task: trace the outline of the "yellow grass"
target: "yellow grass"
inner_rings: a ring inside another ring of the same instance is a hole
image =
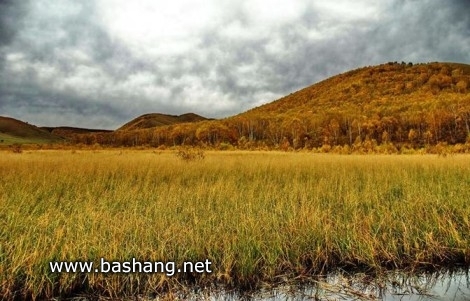
[[[376,271],[386,268],[416,268],[470,264],[470,156],[388,156],[382,155],[352,156],[265,152],[208,152],[203,160],[188,162],[181,160],[172,152],[106,150],[100,151],[26,151],[21,154],[6,152],[0,154],[0,298],[23,297],[39,298],[73,294],[77,290],[111,296],[147,294],[157,290],[180,287],[186,283],[206,284],[216,282],[226,285],[251,286],[263,281],[274,282],[279,275],[306,276],[340,267]],[[134,258],[151,261],[202,261],[209,258],[214,272],[201,274],[177,274],[171,277],[161,274],[82,274],[52,273],[48,265],[51,260],[86,260],[98,262],[100,258],[125,261]]]

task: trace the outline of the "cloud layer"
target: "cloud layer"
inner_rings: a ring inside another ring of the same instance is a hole
[[[133,1],[117,0],[42,0],[28,1],[0,0],[0,114],[14,117],[39,125],[63,125],[114,129],[140,114],[154,112],[177,114],[192,112],[215,118],[230,116],[275,99],[333,75],[358,67],[392,61],[420,62],[447,61],[470,63],[470,6],[468,1],[408,0],[372,1],[316,1],[246,0],[242,1],[218,0]]]

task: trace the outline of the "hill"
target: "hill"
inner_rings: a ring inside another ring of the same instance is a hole
[[[233,118],[233,120],[259,120],[252,126],[255,139],[269,139],[274,143],[280,144],[285,136],[292,145],[310,146],[335,145],[351,145],[366,141],[379,144],[389,142],[399,145],[407,144],[412,147],[421,147],[427,144],[435,144],[442,142],[451,144],[465,143],[470,131],[470,66],[465,64],[447,63],[434,63],[414,65],[410,63],[390,63],[377,66],[362,68],[338,75],[303,89],[273,102],[248,111]],[[258,123],[267,121],[278,126],[260,131]],[[250,130],[245,129],[245,136],[250,134]]]
[[[64,126],[60,126],[58,127],[39,127],[44,130],[45,130],[54,135],[57,136],[68,139],[75,136],[76,135],[82,134],[103,133],[108,133],[113,131],[111,130],[95,129],[81,128]]]
[[[126,131],[143,129],[169,125],[181,123],[187,123],[208,120],[207,118],[198,115],[193,113],[189,113],[177,116],[158,113],[153,113],[140,116],[125,124],[116,130],[121,131]]]
[[[360,149],[366,151],[375,151],[379,146],[392,151],[398,148],[419,148],[444,144],[470,144],[470,65],[453,63],[437,63],[419,64],[390,62],[382,65],[361,68],[337,75],[272,102],[232,117],[221,120],[205,121],[191,124],[185,123],[146,129],[120,131],[114,134],[99,137],[95,140],[103,144],[126,145],[148,144],[152,146],[185,144],[216,146],[231,144],[240,148],[308,149],[319,148],[326,150],[341,147],[348,149]]]
[[[59,137],[50,133],[47,131],[27,123],[13,118],[0,116],[0,145],[5,145],[17,143],[23,144],[32,143],[50,143],[59,142],[63,140]]]

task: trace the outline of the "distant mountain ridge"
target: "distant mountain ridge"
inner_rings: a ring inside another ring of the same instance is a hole
[[[239,148],[301,149],[345,147],[347,153],[349,149],[355,150],[374,151],[380,146],[393,152],[398,148],[418,148],[440,144],[470,144],[470,65],[458,63],[435,63],[419,64],[390,62],[381,65],[365,67],[334,76],[290,94],[277,100],[225,119],[149,127],[126,128],[109,135],[95,136],[97,143],[128,146],[145,145],[155,146],[192,145],[205,145],[215,147],[230,144]]]
[[[130,121],[116,130],[119,131],[126,131],[143,129],[156,127],[169,125],[183,123],[188,123],[209,120],[209,119],[193,113],[188,113],[180,115],[171,115],[160,113],[148,113],[140,116]]]
[[[466,145],[462,150],[470,152],[470,65],[458,63],[435,63],[419,64],[390,62],[385,64],[360,68],[331,77],[274,101],[228,118],[212,120],[190,113],[178,116],[159,113],[145,114],[125,124],[113,132],[76,133],[69,140],[73,143],[96,144],[119,146],[136,146],[141,145],[156,146],[195,145],[227,148],[228,143],[239,148],[285,149],[325,149],[344,148],[347,154],[350,150],[373,151],[379,149],[393,152],[402,148],[421,148],[436,145]]]
[[[0,144],[23,143],[50,143],[59,142],[63,140],[62,138],[52,134],[49,132],[36,126],[30,124],[10,117],[6,117],[0,116]]]
[[[72,127],[67,126],[47,127],[39,127],[13,118],[0,116],[0,143],[8,144],[15,143],[46,143],[59,142],[65,139],[73,140],[77,137],[84,137],[88,135],[108,134],[114,132],[113,130],[95,129]],[[174,124],[187,123],[209,120],[209,119],[193,113],[187,113],[178,116],[160,113],[148,113],[140,116],[128,122],[116,130],[119,131],[130,131],[170,125]]]
[[[69,139],[75,135],[82,134],[103,133],[107,133],[112,132],[112,130],[96,129],[83,128],[73,127],[63,126],[60,126],[56,127],[40,127],[40,128],[45,130],[56,136],[58,136],[64,138]]]

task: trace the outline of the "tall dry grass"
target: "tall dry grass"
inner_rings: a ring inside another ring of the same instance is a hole
[[[25,152],[19,155],[5,152],[0,155],[0,296],[4,298],[21,297],[33,298],[70,295],[78,291],[113,296],[147,294],[163,289],[180,288],[188,282],[203,285],[216,282],[227,285],[252,286],[264,281],[275,282],[278,276],[305,276],[337,268],[366,269],[373,272],[386,268],[415,268],[470,264],[470,156],[349,156],[264,152],[208,152],[203,160],[188,162],[178,159],[173,152],[122,151],[108,150],[104,151],[45,151]],[[141,260],[182,262],[212,260],[212,274],[178,274],[172,277],[161,274],[51,274],[48,262],[54,260],[98,260],[103,257],[108,260],[129,260],[134,257]]]

